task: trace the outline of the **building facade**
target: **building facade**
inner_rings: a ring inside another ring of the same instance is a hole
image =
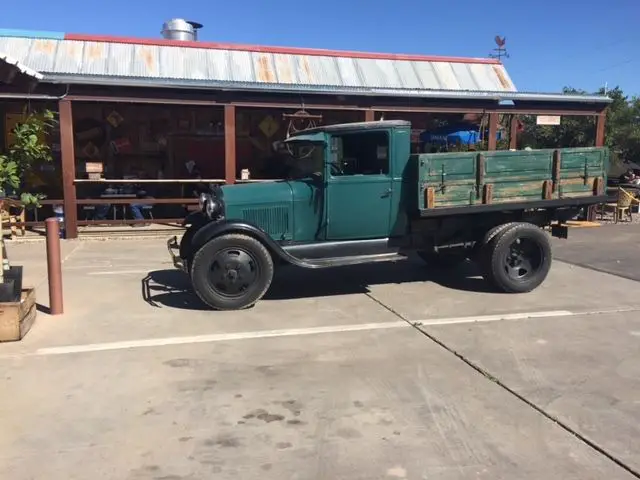
[[[154,190],[153,198],[148,200],[166,221],[179,219],[183,206],[194,202],[193,183],[199,180],[224,183],[264,181],[282,178],[280,141],[293,132],[313,125],[384,119],[410,119],[415,131],[413,151],[422,151],[420,134],[447,123],[462,122],[479,126],[489,150],[497,149],[501,129],[504,148],[517,148],[517,115],[593,115],[597,145],[603,145],[605,110],[609,100],[605,97],[518,92],[503,64],[495,59],[442,57],[223,44],[197,41],[195,36],[143,39],[57,33],[0,30],[0,109],[3,132],[0,151],[8,146],[11,128],[28,109],[49,108],[59,112],[59,129],[52,141],[56,161],[42,170],[40,185],[52,203],[64,203],[67,238],[77,237],[79,226],[97,223],[86,215],[100,205],[126,206],[132,199],[102,198],[105,184],[118,186],[134,180]]]

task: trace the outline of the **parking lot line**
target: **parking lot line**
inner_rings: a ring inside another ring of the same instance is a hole
[[[404,320],[388,322],[320,327],[293,329],[269,330],[216,334],[209,334],[193,336],[171,337],[115,342],[43,348],[36,350],[35,355],[52,355],[126,349],[148,347],[186,344],[205,343],[264,338],[293,336],[374,330],[407,327],[412,326]]]
[[[527,312],[520,313],[487,315],[481,316],[459,317],[454,317],[438,319],[430,319],[411,322],[417,325],[442,325],[467,323],[490,322],[508,320],[521,320],[533,318],[544,318],[570,316],[578,314],[575,312],[564,310],[559,310],[555,311]]]
[[[556,311],[529,312],[480,316],[444,318],[416,321],[408,321],[402,320],[387,322],[329,326],[292,329],[268,330],[175,337],[156,338],[104,343],[100,343],[41,348],[28,355],[44,356],[49,355],[59,355],[103,351],[202,343],[226,342],[240,340],[309,335],[366,331],[428,325],[441,325],[467,323],[517,320],[569,316],[580,314],[564,310]]]
[[[97,276],[104,275],[120,275],[137,274],[148,273],[152,268],[132,270],[111,270],[99,271],[87,272],[87,275],[93,275],[91,276],[99,275]]]

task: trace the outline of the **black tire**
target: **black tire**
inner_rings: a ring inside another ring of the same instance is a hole
[[[451,253],[424,251],[417,251],[416,254],[422,260],[430,267],[441,269],[448,268],[455,268],[466,260],[467,256],[459,252]]]
[[[513,223],[500,230],[485,246],[481,261],[481,265],[484,278],[502,291],[508,293],[523,293],[531,291],[538,287],[547,277],[552,263],[552,254],[551,243],[547,234],[537,226],[527,223]]]
[[[490,264],[491,254],[493,247],[497,238],[504,230],[513,226],[522,224],[522,222],[509,222],[504,224],[498,225],[486,232],[481,242],[476,245],[474,258],[473,259],[479,267],[485,280],[497,288],[498,288],[494,281]]]
[[[201,300],[215,310],[237,310],[250,307],[263,297],[271,284],[274,273],[274,264],[269,251],[261,242],[250,236],[239,234],[227,234],[212,239],[197,251],[193,257],[191,265],[191,279],[194,290]]]
[[[191,226],[185,230],[180,242],[179,249],[179,254],[183,261],[188,274],[190,275],[191,265],[192,260],[193,256],[190,245],[198,229],[197,227]]]

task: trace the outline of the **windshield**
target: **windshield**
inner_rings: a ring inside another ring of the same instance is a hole
[[[289,178],[298,179],[313,177],[322,177],[324,168],[324,145],[320,143],[304,141],[287,142],[286,148],[289,154],[286,162],[289,167]]]

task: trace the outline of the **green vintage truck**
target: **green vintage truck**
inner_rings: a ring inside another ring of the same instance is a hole
[[[199,210],[185,218],[186,231],[179,243],[175,236],[167,244],[176,266],[186,272],[197,295],[212,308],[222,310],[243,309],[256,303],[269,289],[275,269],[290,265],[316,269],[401,259],[414,253],[432,268],[442,268],[466,260],[476,261],[484,278],[500,291],[515,293],[529,292],[541,284],[548,274],[552,259],[550,236],[568,238],[567,220],[574,218],[585,207],[606,201],[605,188],[609,157],[607,148],[569,148],[565,149],[418,154],[410,154],[410,123],[405,121],[380,121],[327,126],[307,130],[285,140],[294,160],[292,174],[284,181],[216,186],[200,197]]]

